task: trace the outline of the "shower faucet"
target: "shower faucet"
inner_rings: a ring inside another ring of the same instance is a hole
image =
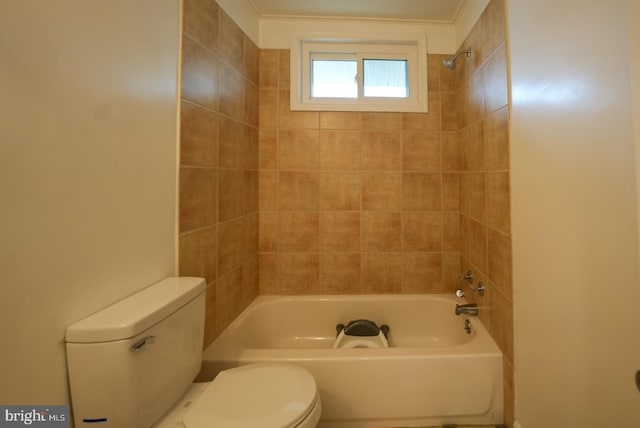
[[[456,304],[455,313],[457,315],[466,315],[477,316],[478,314],[478,308],[476,303],[468,303],[470,304],[466,304],[460,305],[461,304]]]

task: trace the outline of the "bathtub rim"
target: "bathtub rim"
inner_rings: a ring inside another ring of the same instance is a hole
[[[307,295],[259,295],[222,331],[214,341],[203,350],[203,361],[214,360],[240,359],[244,361],[296,360],[302,358],[320,358],[330,360],[338,360],[348,358],[384,358],[421,357],[450,355],[455,358],[503,355],[479,317],[462,315],[463,319],[470,319],[475,333],[471,340],[460,344],[438,347],[400,347],[360,349],[306,348],[258,348],[242,346],[235,341],[233,334],[249,316],[251,312],[275,302],[318,301],[324,302],[337,300],[348,301],[399,301],[434,300],[446,302],[454,308],[456,303],[468,303],[465,299],[459,298],[452,294],[392,294],[388,295],[368,294],[311,294]]]

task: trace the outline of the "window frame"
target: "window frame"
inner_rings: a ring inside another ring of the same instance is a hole
[[[362,111],[401,112],[428,112],[426,35],[389,35],[370,37],[343,37],[333,36],[295,35],[292,43],[291,56],[291,92],[290,107],[294,111]],[[311,97],[312,76],[310,71],[313,58],[331,59],[333,55],[337,59],[343,59],[347,56],[351,56],[357,60],[358,98],[337,98]],[[409,97],[363,97],[363,59],[407,60]]]

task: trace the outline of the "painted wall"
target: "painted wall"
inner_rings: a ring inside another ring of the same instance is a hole
[[[260,28],[259,16],[256,10],[253,6],[250,0],[217,0],[217,4],[225,11],[250,39],[257,45],[259,44]]]
[[[33,0],[0,1],[0,123],[0,193],[3,207],[0,211],[0,286],[0,336],[3,342],[0,357],[0,404],[68,404],[64,335],[68,325],[167,276],[175,274],[176,220],[176,149],[177,81],[179,38],[179,0],[115,0],[107,2],[76,0],[43,1]]]
[[[491,0],[466,0],[459,12],[454,22],[456,46],[460,46],[461,44],[467,37],[470,32],[476,24],[481,15]]]
[[[466,38],[490,0],[468,0],[464,3],[453,24],[443,24],[389,21],[380,20],[336,19],[316,19],[281,17],[260,17],[250,0],[217,0],[220,6],[239,26],[251,40],[262,48],[271,49],[289,49],[291,35],[296,32],[329,32],[334,33],[345,32],[377,33],[406,31],[409,26],[412,32],[422,31],[428,35],[429,42],[428,51],[433,54],[452,54],[455,48]]]
[[[632,377],[640,367],[640,339],[635,331],[640,324],[638,274],[637,203],[633,127],[639,116],[632,116],[630,55],[639,48],[638,32],[629,33],[628,1],[592,2],[542,0],[533,2],[510,0],[508,10],[510,35],[512,102],[511,135],[515,343],[516,414],[524,428],[577,426],[584,427],[621,426],[640,426],[640,397]]]

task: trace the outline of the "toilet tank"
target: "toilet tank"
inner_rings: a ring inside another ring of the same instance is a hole
[[[200,370],[204,329],[205,297],[205,282],[203,278],[177,277],[166,279],[120,301],[68,327],[65,336],[70,387],[75,427],[149,428],[182,396]]]

